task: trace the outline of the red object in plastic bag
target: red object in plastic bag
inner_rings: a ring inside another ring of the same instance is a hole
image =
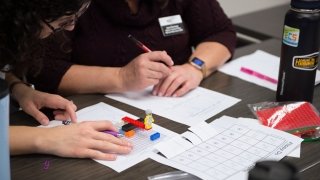
[[[295,129],[300,129],[305,127],[320,126],[320,118],[318,114],[314,111],[313,106],[306,102],[297,102],[299,103],[295,103],[264,109],[258,110],[257,109],[256,114],[263,125],[277,129],[287,131],[291,131]]]

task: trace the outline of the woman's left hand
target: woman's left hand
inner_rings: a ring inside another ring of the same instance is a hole
[[[199,86],[199,85],[203,78],[202,72],[194,67],[190,64],[186,63],[186,64],[174,66],[173,65],[171,74],[162,80],[158,84],[154,86],[152,94],[157,96],[174,97],[179,97],[184,95],[191,90]]]
[[[55,119],[60,120],[64,120],[71,119],[72,122],[76,122],[76,115],[75,111],[77,108],[75,104],[73,102],[66,99],[58,95],[57,95],[46,93],[31,89],[30,87],[24,87],[25,92],[23,96],[21,98],[17,99],[21,107],[25,112],[33,117],[40,123],[43,125],[47,125],[49,123],[49,119],[45,114],[40,111],[40,109],[45,107],[48,108],[54,109],[54,113]]]

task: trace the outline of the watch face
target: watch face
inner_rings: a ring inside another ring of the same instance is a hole
[[[197,58],[193,58],[192,61],[194,63],[200,67],[202,67],[204,63],[203,61]]]

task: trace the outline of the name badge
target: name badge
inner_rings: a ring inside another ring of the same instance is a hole
[[[185,32],[185,31],[181,16],[179,15],[172,15],[174,16],[170,16],[159,18],[158,20],[164,37],[180,34],[186,33]]]

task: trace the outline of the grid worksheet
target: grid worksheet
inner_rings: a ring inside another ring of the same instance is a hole
[[[253,126],[248,126],[241,123],[238,119],[228,117],[224,117],[211,124],[216,133],[211,137],[204,141],[203,141],[168,159],[162,158],[164,161],[160,160],[160,162],[193,174],[203,179],[209,179],[214,180],[227,179],[241,171],[248,171],[257,161],[266,160],[279,160],[289,153],[301,143],[301,139],[284,132],[282,132],[259,125]],[[181,137],[185,139],[189,137]]]

